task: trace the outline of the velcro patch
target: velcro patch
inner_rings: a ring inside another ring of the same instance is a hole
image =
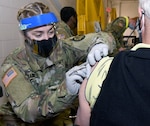
[[[17,72],[13,69],[15,68],[10,68],[6,73],[2,79],[2,81],[5,87],[7,87],[12,80],[17,76]]]

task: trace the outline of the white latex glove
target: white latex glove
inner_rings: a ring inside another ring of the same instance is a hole
[[[80,66],[76,66],[69,70],[66,74],[66,83],[67,89],[70,94],[74,95],[78,94],[80,86],[86,76],[86,63],[82,64]]]
[[[93,46],[87,57],[87,63],[86,67],[87,71],[87,76],[86,77],[88,78],[91,72],[91,67],[97,62],[101,60],[101,58],[108,55],[109,48],[107,44],[101,43],[99,44],[95,44],[97,45]]]
[[[87,62],[92,66],[103,57],[108,55],[109,48],[107,44],[99,43],[101,44],[95,44],[97,45],[93,46],[87,57]]]

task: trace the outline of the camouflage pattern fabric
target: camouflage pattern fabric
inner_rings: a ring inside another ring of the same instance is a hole
[[[107,25],[106,29],[104,31],[112,34],[114,37],[116,41],[116,45],[117,47],[114,51],[112,55],[109,56],[113,56],[117,54],[120,47],[124,47],[123,38],[123,34],[128,27],[128,23],[129,23],[127,19],[125,18],[127,17],[119,17],[117,18]]]
[[[11,106],[10,109],[6,108],[6,102],[3,107],[0,107],[1,122],[5,123],[9,123],[9,119],[12,115],[12,125],[18,126],[21,120],[21,125],[27,125],[32,126],[35,122],[37,126],[43,126],[44,123],[50,122],[49,125],[56,126],[51,124],[56,122],[58,126],[65,125],[67,126],[71,121],[68,117],[70,114],[70,110],[68,111],[72,104],[78,95],[72,95],[67,92],[65,81],[65,73],[73,66],[85,61],[89,48],[95,44],[101,42],[108,44],[111,53],[116,47],[115,38],[114,40],[113,36],[104,32],[99,33],[92,33],[82,36],[77,36],[69,38],[63,41],[58,41],[56,46],[48,58],[44,58],[37,55],[33,54],[30,47],[25,42],[25,48],[18,48],[12,52],[9,56],[7,56],[3,63],[1,67],[1,76],[5,89],[6,96]],[[42,122],[42,124],[39,123]]]
[[[14,115],[8,116],[10,115],[4,115],[6,116],[0,115],[0,126],[73,126],[73,123],[71,119],[70,119],[65,115],[67,115],[65,112],[64,114],[60,114],[59,116],[50,119],[46,119],[41,121],[38,121],[34,123],[29,123],[25,122],[18,118]]]
[[[66,23],[62,21],[61,21],[57,23],[56,26],[57,35],[59,39],[65,39],[71,37],[75,35],[74,33]]]
[[[87,83],[85,91],[85,96],[91,108],[91,110],[92,110],[95,103],[98,95],[101,90],[102,84],[106,77],[107,76],[110,65],[113,59],[113,57],[107,57],[109,56],[102,58],[98,63],[92,72],[87,82]]]

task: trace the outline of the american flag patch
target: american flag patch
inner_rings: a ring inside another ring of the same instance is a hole
[[[9,84],[17,75],[16,70],[15,72],[14,68],[10,68],[2,79],[3,84],[4,82],[4,84],[6,88]]]

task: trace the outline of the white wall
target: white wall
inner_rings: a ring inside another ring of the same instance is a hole
[[[118,17],[121,16],[128,16],[132,18],[133,17],[138,17],[138,1],[133,1],[135,0],[131,1],[133,0],[129,1],[117,1],[113,0],[112,5],[112,7],[115,7],[117,11],[117,15]],[[129,27],[124,33],[125,36],[129,36],[132,31],[131,29],[130,31]],[[138,36],[137,31],[135,31],[132,35],[139,37]]]
[[[138,16],[138,2],[134,1],[123,1],[121,2],[117,1],[119,2],[115,1],[112,3],[112,6],[116,8],[117,12],[117,16],[125,16],[134,17]]]

